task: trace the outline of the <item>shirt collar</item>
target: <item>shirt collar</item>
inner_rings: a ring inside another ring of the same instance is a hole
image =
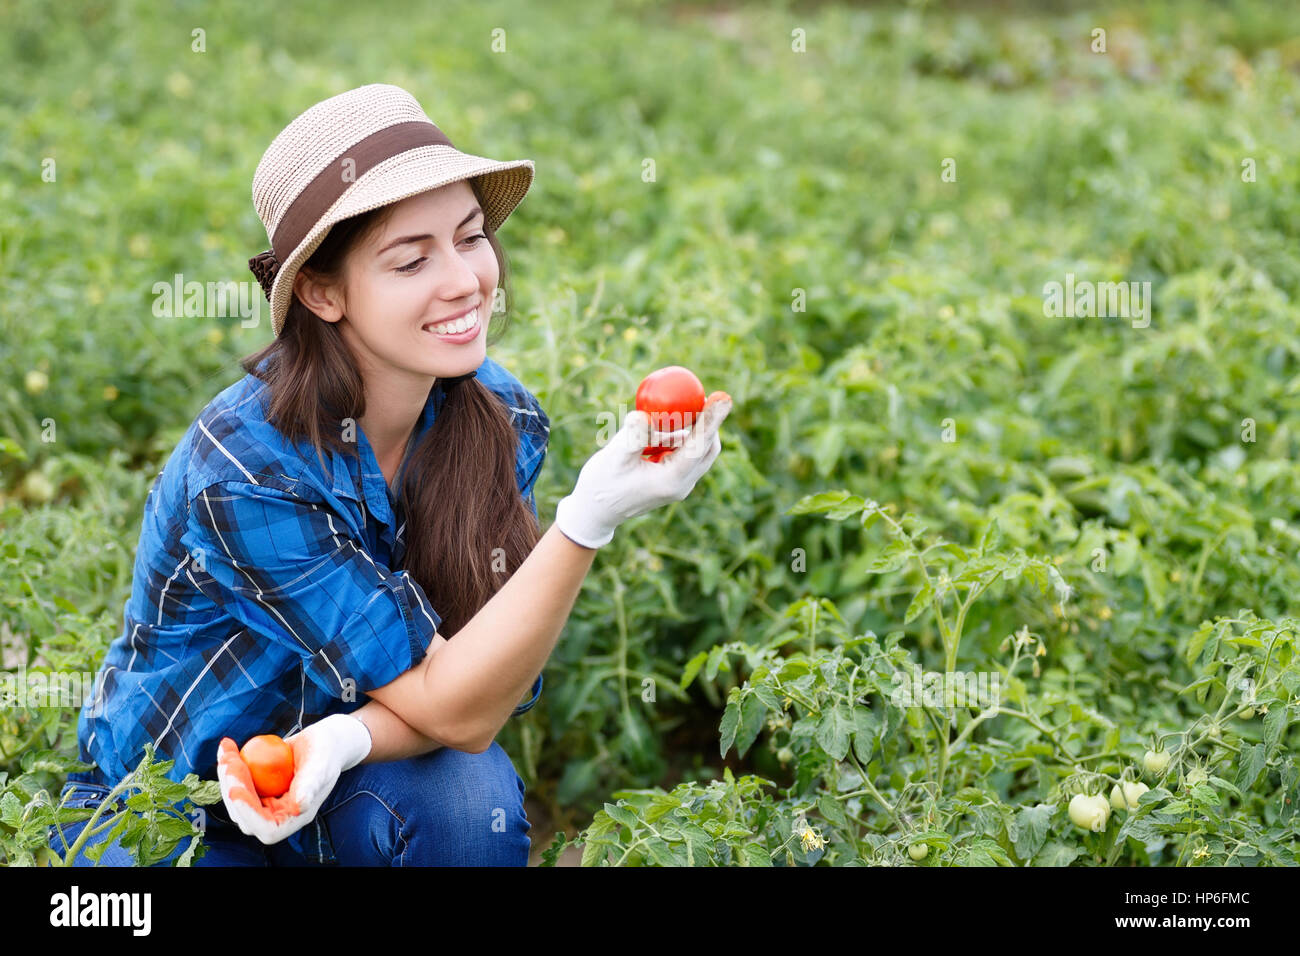
[[[390,490],[384,478],[372,446],[359,424],[356,431],[357,456],[332,452],[332,491],[335,495],[348,497],[363,504],[370,515],[390,528],[395,526],[395,517],[390,499]],[[429,396],[418,418],[407,450],[412,452],[435,419],[444,399],[443,391],[436,386],[431,388]]]

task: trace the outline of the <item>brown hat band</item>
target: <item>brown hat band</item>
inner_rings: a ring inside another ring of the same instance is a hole
[[[432,122],[412,121],[391,125],[375,132],[354,144],[329,163],[294,199],[275,231],[271,246],[279,262],[284,263],[321,218],[347,189],[375,165],[391,157],[414,148],[431,145],[454,145]],[[346,180],[338,165],[349,159],[355,164]]]

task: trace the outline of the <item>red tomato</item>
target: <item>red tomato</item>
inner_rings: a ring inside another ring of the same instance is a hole
[[[675,431],[692,426],[705,404],[705,392],[702,384],[695,374],[683,367],[674,365],[659,369],[648,375],[640,384],[636,393],[635,406],[637,410],[646,412],[650,417],[652,429],[659,431]],[[674,449],[669,447],[647,446],[641,454],[656,462]]]
[[[280,797],[289,790],[294,774],[294,760],[292,748],[280,736],[268,734],[252,737],[240,751],[240,756],[248,767],[258,794],[263,797]]]

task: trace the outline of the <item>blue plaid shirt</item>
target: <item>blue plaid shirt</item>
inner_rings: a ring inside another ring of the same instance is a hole
[[[189,772],[213,779],[219,739],[227,735],[240,742],[263,732],[286,736],[330,714],[351,712],[366,703],[363,693],[388,683],[423,659],[441,619],[420,587],[401,567],[405,526],[363,430],[356,430],[360,460],[326,451],[326,473],[309,443],[290,444],[266,419],[266,384],[250,373],[220,393],[192,423],[155,481],[145,504],[131,596],[125,606],[123,631],[107,651],[96,685],[100,692],[83,706],[78,726],[79,758],[99,768],[70,778],[115,786],[141,760],[145,742],[154,742],[159,759],[175,759],[170,776],[178,781]],[[533,488],[546,454],[550,421],[535,397],[507,370],[488,357],[477,371],[477,380],[502,399],[520,436],[515,469],[520,492],[537,515]],[[435,386],[416,426],[412,447],[432,424],[446,396]],[[529,701],[513,710],[518,715],[534,706],[543,685],[539,674]]]

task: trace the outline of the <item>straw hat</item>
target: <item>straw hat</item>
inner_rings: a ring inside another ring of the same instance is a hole
[[[347,218],[459,180],[478,178],[487,226],[495,232],[527,193],[535,174],[532,160],[498,161],[458,151],[407,91],[389,84],[369,84],[321,101],[300,114],[271,142],[258,165],[252,181],[252,199],[272,247],[248,262],[270,300],[274,335],[279,336],[292,298],[293,280],[303,262],[317,249],[333,224]]]

